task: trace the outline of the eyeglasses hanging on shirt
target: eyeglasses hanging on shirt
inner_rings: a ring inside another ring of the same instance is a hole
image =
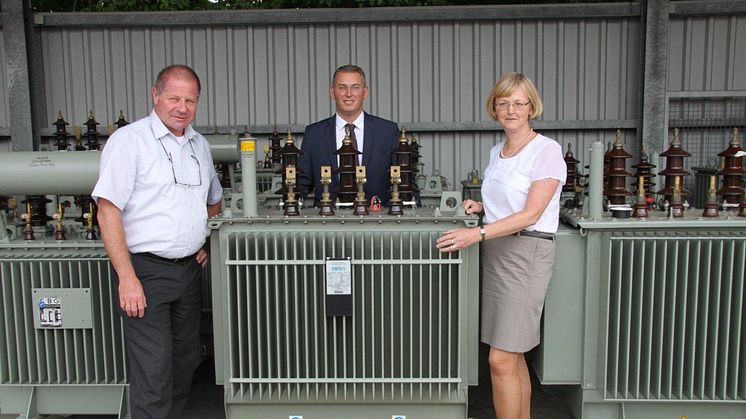
[[[194,176],[189,176],[187,175],[193,171],[187,169],[187,164],[182,164],[183,170],[180,170],[180,176],[177,177],[172,154],[168,152],[162,142],[161,138],[157,138],[171,166],[174,181],[176,185],[187,186],[192,186],[194,187],[202,185],[201,166],[194,149],[191,140],[187,140],[191,149],[191,153],[190,156],[196,164],[196,168],[198,183],[194,183]],[[191,177],[191,181],[186,179]]]

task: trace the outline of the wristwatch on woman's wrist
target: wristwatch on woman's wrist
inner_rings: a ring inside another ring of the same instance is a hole
[[[480,241],[485,241],[486,239],[486,230],[485,226],[481,226],[479,227],[480,237],[481,235]]]

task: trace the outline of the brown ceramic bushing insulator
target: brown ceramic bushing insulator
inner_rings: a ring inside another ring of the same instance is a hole
[[[87,130],[83,135],[86,139],[86,145],[88,148],[88,150],[99,150],[99,133],[97,127],[99,124],[94,118],[92,110],[89,113],[89,119],[85,123]]]
[[[717,194],[721,196],[723,200],[732,203],[739,202],[744,192],[742,184],[742,179],[744,174],[743,161],[742,155],[744,151],[741,147],[738,138],[738,130],[734,128],[732,138],[727,149],[717,155],[723,158],[723,167],[718,173],[722,178],[722,188],[717,191]]]
[[[679,136],[679,128],[674,128],[674,137],[669,148],[664,152],[659,155],[666,158],[666,168],[657,174],[665,176],[665,186],[658,193],[664,195],[665,199],[671,202],[674,188],[674,179],[678,177],[683,179],[683,176],[690,175],[688,171],[684,170],[684,158],[692,155],[681,148],[681,142]],[[681,196],[689,196],[691,192],[681,187],[679,192]]]
[[[339,165],[335,172],[339,177],[339,184],[335,191],[338,201],[342,203],[353,203],[357,197],[356,172],[356,167],[358,164],[358,155],[362,154],[352,146],[349,137],[343,138],[343,144],[334,154],[339,156]]]
[[[271,161],[273,165],[280,165],[282,162],[282,154],[281,137],[278,132],[275,126],[273,134],[269,139],[270,143],[271,155]]]
[[[646,197],[651,197],[653,194],[653,187],[655,184],[652,180],[656,175],[651,172],[657,167],[649,162],[647,156],[644,151],[641,155],[640,163],[630,166],[636,170],[634,177],[639,179],[641,177],[644,179],[643,184]],[[639,190],[636,190],[635,193],[639,195]]]
[[[708,202],[704,204],[704,208],[702,216],[708,218],[712,218],[719,217],[719,209],[720,205],[716,202],[715,203],[709,202]]]
[[[296,174],[302,173],[302,171],[298,166],[298,157],[302,152],[294,143],[290,130],[288,130],[285,144],[281,150],[281,168],[274,173],[282,175],[282,187],[274,193],[283,195],[283,201],[287,200],[288,196],[287,197],[288,192],[286,171],[287,167],[292,166],[296,168]],[[302,188],[297,183],[293,187],[293,193],[298,194],[302,193]]]
[[[47,211],[46,204],[52,201],[43,195],[27,195],[26,199],[20,202],[23,203],[29,203],[31,215],[30,222],[31,226],[39,227],[44,226],[53,218],[47,215]]]
[[[572,145],[573,144],[569,143],[564,159],[567,169],[566,181],[562,188],[562,192],[575,192],[575,186],[577,185],[578,177],[577,165],[580,161],[575,158],[572,152]]]
[[[405,201],[409,201],[413,200],[413,193],[418,187],[412,182],[418,170],[414,167],[415,157],[417,151],[408,144],[404,131],[402,130],[399,145],[392,152],[394,157],[395,165],[399,166],[401,175],[400,181],[398,188],[401,200]]]
[[[612,150],[605,154],[608,160],[607,183],[605,193],[610,205],[618,205],[625,204],[626,197],[632,195],[630,191],[626,189],[626,178],[633,175],[626,171],[626,159],[633,157],[624,150],[621,140],[621,134],[618,129],[616,140],[612,147]]]
[[[638,199],[638,202],[633,206],[633,210],[632,217],[635,218],[647,218],[649,214],[649,209],[647,204],[643,201],[641,203]]]
[[[84,228],[87,224],[87,220],[84,215],[91,205],[93,206],[93,224],[98,226],[97,213],[97,206],[93,198],[89,195],[75,195],[74,198],[74,203],[76,207],[80,209],[81,215],[75,219],[75,221],[81,223]]]

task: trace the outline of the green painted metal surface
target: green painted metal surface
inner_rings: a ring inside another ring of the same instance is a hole
[[[100,241],[58,241],[40,237],[34,241],[17,240],[0,243],[0,370],[0,405],[5,413],[30,415],[111,414],[127,417],[127,384],[125,355],[120,317],[112,303],[114,280],[113,271]],[[40,311],[39,298],[49,296],[60,297],[59,313],[61,320],[59,326],[40,327]]]
[[[222,307],[222,315],[214,318],[216,357],[216,380],[225,387],[227,417],[287,418],[297,414],[306,418],[392,417],[401,413],[410,417],[447,418],[466,417],[468,385],[477,381],[478,309],[478,246],[452,254],[439,254],[434,240],[447,229],[476,224],[476,218],[447,212],[438,215],[431,209],[407,210],[404,216],[373,215],[367,216],[338,215],[330,217],[314,215],[319,210],[304,210],[301,217],[285,217],[274,211],[247,218],[221,218],[212,220],[213,307]],[[350,258],[352,270],[352,316],[327,316],[324,268],[326,258]]]
[[[715,219],[705,219],[698,216],[701,210],[689,210],[683,219],[671,219],[658,213],[646,220],[617,220],[607,216],[592,221],[572,212],[564,212],[563,217],[568,224],[557,235],[558,252],[555,273],[547,295],[541,353],[536,365],[541,381],[546,384],[562,383],[566,398],[577,418],[742,418],[746,418],[746,306],[744,287],[746,267],[746,219],[727,214]]]

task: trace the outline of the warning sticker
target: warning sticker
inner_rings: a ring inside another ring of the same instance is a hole
[[[38,304],[40,319],[40,327],[46,328],[57,327],[62,327],[62,322],[61,299],[58,297],[43,297],[38,300]]]

